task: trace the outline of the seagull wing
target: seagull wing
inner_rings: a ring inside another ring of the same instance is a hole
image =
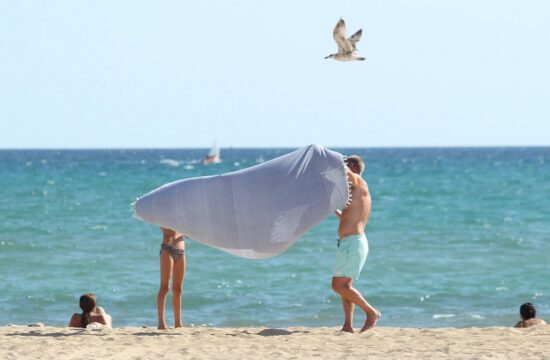
[[[362,34],[362,29],[360,29],[347,39],[347,40],[351,45],[354,52],[356,49],[356,44],[359,40],[360,41]]]
[[[354,50],[352,46],[346,38],[346,28],[344,20],[340,18],[333,31],[333,37],[338,46],[338,53],[350,53]]]

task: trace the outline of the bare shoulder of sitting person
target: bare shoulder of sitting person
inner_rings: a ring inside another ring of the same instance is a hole
[[[74,313],[71,318],[69,323],[69,327],[80,327],[81,325],[81,314],[75,313]]]

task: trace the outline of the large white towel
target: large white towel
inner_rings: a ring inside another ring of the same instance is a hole
[[[344,156],[318,145],[311,145],[285,155],[249,168],[221,175],[185,179],[167,184],[139,198],[134,204],[135,215],[141,220],[178,231],[194,240],[238,256],[255,259],[271,257],[283,252],[299,239],[301,235],[320,222],[335,210],[344,206],[348,202],[349,189],[345,171]]]

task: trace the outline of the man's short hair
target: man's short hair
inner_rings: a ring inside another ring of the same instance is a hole
[[[525,303],[521,305],[520,310],[520,314],[522,318],[522,320],[526,320],[537,317],[536,316],[536,310],[533,304],[531,303]]]
[[[363,160],[360,156],[356,155],[352,155],[347,157],[345,162],[348,167],[351,165],[356,166],[359,171],[359,175],[362,175],[365,169],[365,165]]]

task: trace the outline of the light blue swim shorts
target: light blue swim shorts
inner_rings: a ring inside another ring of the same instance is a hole
[[[351,235],[338,240],[338,245],[335,263],[333,269],[333,277],[348,277],[354,279],[358,279],[360,273],[365,263],[368,253],[368,242],[365,234],[359,235]]]

